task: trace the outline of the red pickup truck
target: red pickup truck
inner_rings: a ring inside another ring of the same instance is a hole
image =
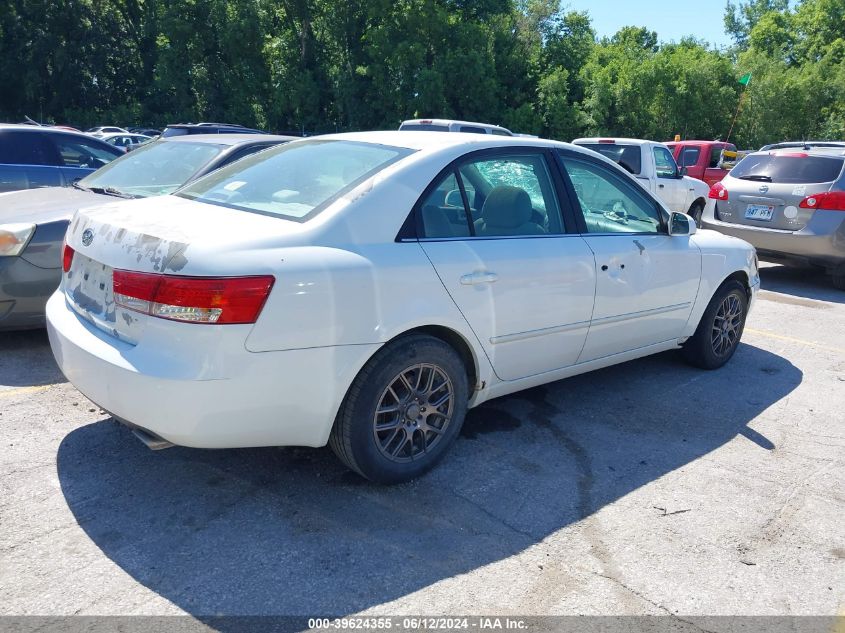
[[[737,152],[734,144],[718,141],[684,140],[686,141],[674,141],[665,143],[671,150],[677,163],[681,167],[686,167],[688,176],[704,181],[710,186],[722,180],[729,171],[720,167],[720,157],[723,150]]]

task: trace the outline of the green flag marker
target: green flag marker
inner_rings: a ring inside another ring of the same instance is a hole
[[[751,79],[752,73],[748,73],[744,75],[738,80],[739,85],[740,84],[746,86],[748,85]]]

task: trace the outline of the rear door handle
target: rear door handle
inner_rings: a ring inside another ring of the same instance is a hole
[[[664,188],[664,184],[659,184],[659,186],[658,184],[659,188]]]
[[[490,272],[479,271],[469,274],[465,274],[460,277],[460,283],[463,285],[474,285],[484,283],[492,283],[498,280],[498,275]]]

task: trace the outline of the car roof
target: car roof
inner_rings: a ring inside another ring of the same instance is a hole
[[[159,138],[157,142],[194,143],[203,143],[232,146],[245,144],[249,144],[273,142],[284,142],[297,140],[301,137],[279,135],[261,134],[233,134],[207,134],[183,135]]]
[[[484,135],[460,132],[446,134],[436,131],[421,131],[410,134],[404,131],[383,131],[355,132],[309,137],[311,139],[321,139],[344,140],[379,144],[415,150],[434,150],[463,145],[477,145],[479,150],[485,147],[498,147],[516,145],[558,147],[571,147],[571,144],[545,139],[508,136]]]
[[[762,150],[752,152],[748,155],[762,155],[789,156],[799,154],[811,156],[826,156],[836,158],[845,159],[845,145],[837,147],[785,147]]]
[[[624,143],[634,145],[644,145],[648,144],[665,145],[665,143],[646,139],[640,139],[621,137],[604,136],[602,137],[591,137],[579,138],[572,141],[573,144],[587,143],[600,144],[601,141],[612,141],[615,143]]]
[[[484,122],[477,122],[453,119],[425,118],[419,119],[410,119],[403,121],[401,125],[412,124],[423,124],[446,125],[454,124],[470,126],[481,126],[506,130],[506,128],[500,125]]]
[[[711,144],[734,145],[728,141],[716,140],[706,140],[686,139],[678,141],[667,141],[662,144],[669,146],[673,146],[673,145],[690,143],[707,144]]]
[[[83,137],[87,139],[92,139],[92,136],[83,132],[78,132],[46,125],[42,126],[38,126],[29,124],[12,124],[0,123],[0,130],[11,130],[29,132],[43,132],[48,131],[52,133],[69,135],[75,137]]]

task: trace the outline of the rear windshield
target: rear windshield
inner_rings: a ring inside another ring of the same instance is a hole
[[[639,145],[634,145],[602,143],[579,143],[579,146],[595,151],[612,160],[633,174],[639,174],[641,171],[641,150]]]
[[[143,145],[103,167],[80,181],[80,186],[91,188],[110,188],[131,196],[144,197],[171,193],[184,184],[205,165],[223,151],[228,146],[215,144],[180,142],[157,141]]]
[[[210,174],[188,185],[176,195],[206,203],[298,221],[308,220],[346,193],[388,166],[413,153],[411,149],[361,142],[333,140],[309,140],[293,142],[243,159]]]
[[[798,155],[780,154],[758,154],[750,155],[742,160],[731,170],[730,175],[735,178],[765,182],[792,184],[807,184],[831,182],[837,179],[843,168],[843,158],[828,156],[811,156],[799,154]]]

